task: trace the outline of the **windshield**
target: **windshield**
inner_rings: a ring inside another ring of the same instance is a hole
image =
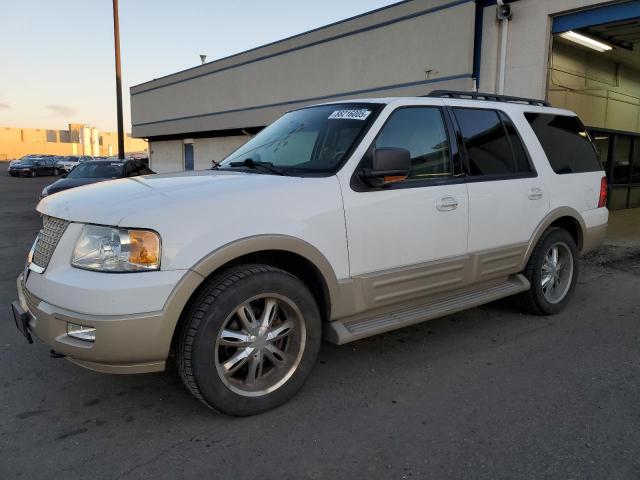
[[[123,164],[117,163],[102,162],[98,163],[82,163],[77,166],[68,174],[67,178],[118,178],[122,176]]]
[[[336,104],[307,108],[290,112],[284,115],[222,161],[219,167],[226,168],[233,168],[232,162],[242,162],[249,158],[255,163],[262,162],[267,163],[286,171],[315,172],[321,173],[333,171],[339,167],[346,154],[359,136],[365,132],[382,106],[381,104]]]
[[[37,159],[38,158],[24,158],[20,160],[20,164],[27,165],[33,165]]]

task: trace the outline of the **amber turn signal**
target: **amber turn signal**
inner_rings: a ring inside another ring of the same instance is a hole
[[[130,248],[129,263],[138,264],[146,266],[154,266],[158,264],[158,259],[160,250],[159,237],[154,232],[142,230],[129,230],[130,242]]]

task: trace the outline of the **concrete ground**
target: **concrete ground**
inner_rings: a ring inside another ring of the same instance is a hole
[[[345,346],[324,345],[316,368],[307,384],[293,400],[276,410],[255,417],[238,419],[221,416],[200,405],[184,388],[173,366],[163,373],[134,376],[101,375],[48,356],[44,344],[27,345],[15,330],[8,303],[16,297],[14,282],[41,221],[33,209],[40,190],[52,178],[18,179],[0,176],[0,479],[99,478],[344,479],[348,478],[613,479],[640,479],[640,210],[614,213],[608,244],[583,261],[579,285],[567,310],[553,317],[535,317],[519,312],[516,301],[504,301]]]

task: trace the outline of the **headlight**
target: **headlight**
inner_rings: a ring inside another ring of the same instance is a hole
[[[75,246],[71,264],[76,267],[91,270],[110,272],[131,272],[155,270],[159,270],[160,264],[160,238],[157,233],[147,230],[124,229],[92,225],[85,225],[81,234]]]

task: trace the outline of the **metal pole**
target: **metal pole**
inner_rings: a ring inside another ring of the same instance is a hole
[[[500,61],[498,77],[497,94],[502,96],[504,93],[506,70],[508,36],[509,20],[505,18],[506,19],[501,20],[500,47]]]
[[[114,39],[115,49],[116,90],[117,106],[118,149],[118,159],[125,159],[124,135],[122,101],[121,69],[120,54],[119,23],[118,4],[118,0],[113,0]]]

